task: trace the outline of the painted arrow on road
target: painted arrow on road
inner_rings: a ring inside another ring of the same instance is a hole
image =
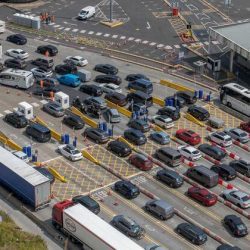
[[[149,23],[148,21],[147,23],[147,27],[145,28],[150,29],[151,27]]]

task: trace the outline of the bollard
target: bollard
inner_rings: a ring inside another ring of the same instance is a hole
[[[206,101],[209,102],[211,101],[211,95],[209,93],[206,97]]]
[[[99,124],[100,131],[101,129],[103,131],[104,130],[103,127],[103,123],[101,121]]]
[[[70,139],[69,134],[65,134],[65,144],[69,144],[70,143]]]
[[[27,153],[27,147],[25,145],[22,149],[22,150],[26,155]]]
[[[173,104],[173,99],[169,99],[169,106],[173,107],[174,103]]]
[[[77,137],[75,137],[73,141],[73,146],[76,147],[77,145]]]
[[[61,143],[63,143],[64,145],[65,141],[65,135],[63,133],[61,136]]]
[[[199,90],[199,93],[198,98],[201,99],[203,98],[203,90]]]
[[[194,94],[197,99],[198,97],[198,91],[196,89]]]
[[[112,129],[108,129],[108,134],[110,137],[113,136],[113,133]]]
[[[166,98],[165,101],[165,106],[168,106],[168,98]]]
[[[27,146],[27,156],[30,158],[32,155],[32,151],[31,146]]]
[[[105,131],[106,132],[108,128],[107,125],[107,123],[105,121],[103,124],[103,131]]]

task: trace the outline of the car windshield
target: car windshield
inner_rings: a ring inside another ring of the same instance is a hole
[[[132,225],[131,226],[131,230],[134,232],[138,232],[140,228],[138,225],[134,224]]]
[[[75,149],[76,150],[72,150],[71,153],[74,154],[79,154],[81,152],[79,150]]]
[[[249,196],[247,195],[243,197],[242,196],[242,201],[245,201],[243,202],[250,200]]]
[[[231,141],[231,140],[230,136],[229,138],[226,138],[225,141]]]
[[[247,133],[243,132],[238,135],[241,137],[246,137],[247,135]]]
[[[175,155],[177,156],[173,157],[173,160],[177,160],[181,159],[181,155]]]
[[[194,153],[192,154],[196,155],[200,153],[198,150],[196,150],[192,152]]]
[[[237,227],[238,230],[245,230],[246,228],[247,227],[243,224],[238,224]]]
[[[25,54],[27,52],[24,51],[20,51],[20,54]]]
[[[79,13],[82,15],[85,15],[89,12],[84,10],[83,10]]]

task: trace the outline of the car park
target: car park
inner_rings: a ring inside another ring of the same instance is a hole
[[[38,46],[37,49],[37,53],[39,53],[45,55],[46,55],[47,52],[48,54],[48,56],[56,56],[58,54],[58,50],[55,46],[51,45],[40,45],[42,46]]]
[[[131,128],[132,129],[128,129],[124,131],[124,138],[130,142],[136,145],[144,145],[147,141],[147,139],[145,135],[139,130]]]
[[[231,165],[225,164],[220,164],[218,165],[213,165],[210,169],[215,172],[219,174],[220,177],[227,181],[228,181],[232,180],[236,178],[236,173],[235,169],[230,166]]]
[[[56,65],[55,68],[55,72],[60,75],[70,74],[74,74],[77,73],[77,67],[75,65],[71,64],[58,64],[60,65]]]
[[[24,35],[20,34],[11,34],[13,35],[9,35],[6,39],[8,41],[18,45],[25,45],[27,43],[27,39]]]
[[[81,83],[80,79],[77,75],[73,74],[67,74],[57,77],[58,82],[63,85],[74,87],[78,87]]]
[[[164,115],[169,117],[174,121],[178,120],[180,117],[180,110],[178,108],[170,106],[166,106],[164,107],[159,109],[157,113],[159,115]]]
[[[248,234],[248,230],[246,226],[241,219],[241,218],[235,215],[226,215],[223,221],[225,225],[226,225],[233,235],[239,237],[243,237],[247,235]]]
[[[84,58],[80,56],[67,56],[64,61],[65,63],[69,62],[74,64],[74,65],[82,67],[87,65],[88,63],[87,59]]]
[[[138,90],[148,94],[151,94],[153,91],[153,84],[148,80],[142,79],[138,79],[128,83],[128,89]]]
[[[197,99],[197,97],[196,97],[194,92],[188,91],[178,91],[176,94],[177,97],[180,97],[184,99],[187,105],[188,104],[192,104],[196,103]]]
[[[149,125],[145,120],[141,119],[131,119],[128,123],[127,125],[132,128],[139,130],[144,133],[149,131],[150,130],[150,126]]]
[[[162,145],[166,145],[166,144],[170,143],[170,136],[166,133],[162,131],[154,131],[156,132],[152,132],[150,135],[150,139],[151,139],[156,142]]]
[[[153,162],[145,156],[143,154],[137,153],[138,154],[134,154],[130,156],[129,161],[132,165],[136,166],[137,168],[144,171],[148,171],[148,170],[152,169],[153,165]]]
[[[12,113],[6,114],[4,118],[4,121],[8,123],[17,128],[23,128],[27,126],[28,125],[28,121],[25,117],[23,113],[19,112],[14,112]]]
[[[59,145],[58,148],[59,153],[66,157],[68,159],[72,161],[74,161],[81,160],[83,157],[82,153],[74,146],[70,144],[62,144],[64,145]]]
[[[34,167],[35,170],[39,172],[50,180],[50,182],[52,185],[55,181],[55,177],[51,174],[47,168],[41,167]]]
[[[177,226],[176,231],[181,235],[192,242],[193,244],[200,245],[204,244],[207,240],[207,235],[198,227],[192,224],[188,223],[182,223]]]
[[[240,125],[240,129],[241,129],[249,133],[250,133],[250,122],[242,122]]]
[[[205,144],[201,144],[198,148],[200,151],[215,159],[219,161],[223,160],[227,155],[222,149],[215,145],[206,144],[205,142]]]
[[[133,199],[137,197],[140,193],[140,191],[138,187],[131,182],[129,181],[120,180],[122,181],[117,181],[114,185],[114,190],[122,195],[128,199]]]
[[[99,72],[107,74],[116,75],[118,73],[118,69],[114,66],[109,64],[97,64],[94,68],[94,70]]]
[[[138,79],[144,79],[149,81],[150,79],[144,75],[142,74],[130,74],[126,76],[125,80],[130,82],[133,81],[137,80]]]
[[[42,108],[43,110],[44,111],[52,115],[53,116],[57,117],[61,117],[64,116],[64,109],[56,102],[49,102],[45,104],[44,104]]]
[[[223,131],[228,134],[230,136],[235,140],[240,142],[241,143],[245,143],[249,142],[250,138],[248,133],[238,128],[228,128]]]
[[[183,185],[184,180],[183,179],[177,172],[172,170],[166,169],[162,169],[156,172],[156,178],[164,183],[169,186],[173,188],[177,188]]]
[[[93,199],[89,196],[87,195],[78,195],[74,197],[73,196],[72,200],[74,203],[78,203],[82,205],[88,209],[95,214],[98,214],[100,211],[100,205]]]
[[[9,49],[6,51],[6,55],[10,56],[14,58],[23,60],[28,58],[29,56],[29,54],[23,50],[21,49]]]
[[[212,206],[216,204],[217,202],[217,196],[214,194],[210,192],[206,189],[201,187],[193,186],[188,189],[187,194],[188,196],[196,200],[205,206]]]
[[[234,160],[230,162],[229,165],[234,168],[237,172],[248,177],[249,179],[250,175],[250,163],[247,162],[243,160]]]
[[[80,91],[89,95],[99,97],[97,96],[101,96],[103,93],[103,92],[102,88],[96,85],[92,84],[86,85],[88,84],[83,84],[85,85],[81,85],[79,89],[79,91]]]
[[[176,137],[193,146],[199,144],[201,142],[201,138],[200,135],[191,130],[187,129],[180,129],[176,131]]]
[[[204,108],[200,106],[194,105],[193,105],[189,107],[187,111],[190,114],[195,118],[201,121],[205,121],[209,119],[210,115],[208,111]]]
[[[52,68],[54,65],[54,60],[52,58],[48,58],[47,57],[43,58],[37,58],[31,61],[32,64],[42,68]]]
[[[102,83],[112,83],[118,85],[120,85],[122,83],[122,79],[119,76],[115,75],[97,75],[94,80],[95,82]]]
[[[103,83],[105,84],[101,84],[99,85],[103,92],[106,93],[111,93],[113,92],[122,93],[122,89],[117,85],[112,83]]]
[[[33,123],[26,127],[26,133],[29,137],[38,141],[39,142],[45,143],[49,141],[50,141],[51,137],[51,131],[46,127],[40,124],[36,123]]]
[[[79,130],[77,129],[81,129],[83,128],[85,124],[81,117],[78,116],[73,114],[69,114],[65,116],[64,115],[63,122],[63,123],[74,129]]]
[[[126,96],[120,93],[114,92],[110,92],[112,93],[109,93],[105,95],[105,99],[107,99],[109,101],[122,107],[126,105],[127,104],[127,100]]]
[[[152,124],[153,123],[161,127],[161,128],[168,129],[174,127],[174,125],[173,120],[169,117],[165,115],[155,115],[157,116],[153,116],[151,122],[152,120]]]
[[[30,160],[27,154],[21,151],[16,151],[18,150],[12,152],[12,154],[16,156],[18,158],[22,160],[27,163],[30,161]]]
[[[43,87],[45,88],[38,87],[33,90],[32,94],[34,95],[46,97],[51,97],[52,92],[53,94],[53,95],[61,90],[60,89],[60,88],[54,86],[51,86],[47,87]]]
[[[155,153],[156,158],[157,158],[162,161],[166,164],[170,165],[172,167],[176,167],[180,165],[182,158],[182,157],[179,151],[170,147],[164,146],[166,147],[162,147],[156,150]]]
[[[131,218],[123,215],[117,215],[115,216],[114,216],[111,222],[112,225],[125,234],[130,237],[137,238],[135,239],[140,239],[144,237],[145,230]]]
[[[211,140],[211,141],[216,143],[223,147],[228,147],[232,145],[232,137],[230,136],[224,132],[219,132],[221,131],[217,132],[218,131],[214,132],[213,132],[208,135],[208,139]]]
[[[116,154],[120,157],[124,157],[129,156],[132,152],[132,151],[128,144],[121,141],[114,140],[116,141],[112,141],[108,144],[107,148],[110,152],[111,151]]]
[[[250,199],[249,194],[246,193],[241,191],[235,190],[230,190],[226,189],[228,190],[223,190],[222,196],[223,198],[244,209],[249,208],[250,206]]]
[[[118,111],[116,110],[118,109],[112,109],[110,108],[106,110],[104,114],[105,116],[106,114],[107,120],[110,123],[119,123],[121,121],[121,117]]]
[[[109,135],[104,131],[98,128],[93,128],[89,127],[91,128],[86,128],[83,134],[84,137],[87,137],[93,140],[97,143],[99,144],[100,143],[105,143],[109,141]]]
[[[132,92],[127,94],[127,98],[128,102],[133,102],[133,104],[142,103],[148,107],[151,107],[153,104],[153,100],[152,96],[149,95],[141,91],[140,91],[136,90],[138,91]]]
[[[191,146],[187,145],[187,146],[185,145],[181,145],[183,146],[179,146],[178,149],[182,156],[183,156],[189,160],[191,161],[195,161],[199,160],[202,156],[200,152],[195,148]]]
[[[49,70],[41,68],[32,68],[30,71],[32,72],[35,78],[44,78],[51,77],[53,73],[51,70]]]
[[[14,59],[6,59],[4,62],[5,67],[11,68],[22,69],[26,68],[27,64],[24,60],[17,59],[13,58]]]
[[[89,106],[94,107],[101,110],[105,110],[107,107],[107,105],[104,99],[100,97],[90,97],[86,98],[83,102],[85,106]]]

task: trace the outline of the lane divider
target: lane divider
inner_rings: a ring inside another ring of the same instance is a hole
[[[195,92],[195,90],[191,88],[181,85],[182,84],[172,82],[171,80],[161,79],[160,82],[160,84],[168,87],[171,88],[175,89],[179,91],[186,91]]]
[[[185,113],[184,117],[188,120],[202,127],[206,127],[206,125],[202,122],[195,118],[195,117],[188,113]]]
[[[233,140],[233,144],[234,144],[239,147],[243,149],[248,152],[250,152],[250,147],[247,145],[245,145],[239,142],[240,141]]]

